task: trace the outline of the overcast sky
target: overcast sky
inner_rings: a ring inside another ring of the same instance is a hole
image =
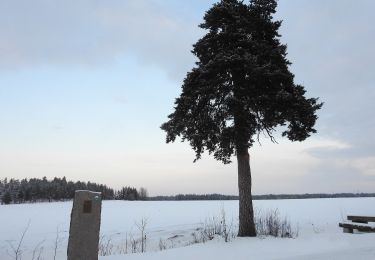
[[[79,0],[52,1],[48,0],[1,0],[0,5],[0,178],[63,177],[72,180],[94,181],[118,188],[122,186],[146,187],[151,195],[161,195],[183,193],[212,193],[237,194],[237,164],[225,165],[207,156],[193,164],[194,153],[187,143],[165,144],[165,135],[159,128],[172,111],[174,99],[181,93],[181,81],[194,64],[194,57],[191,53],[192,46],[204,33],[198,26],[205,12],[215,1],[191,0],[187,1],[169,0],[109,0],[105,1]],[[296,1],[280,0],[276,18],[283,20],[281,41],[288,45],[288,57],[293,63],[291,70],[296,76],[296,82],[306,86],[308,97],[319,97],[325,104],[319,113],[317,127],[318,133],[303,143],[292,143],[279,137],[279,145],[264,139],[250,150],[254,194],[270,193],[363,192],[375,192],[375,113],[375,28],[373,20],[374,0],[300,0]]]

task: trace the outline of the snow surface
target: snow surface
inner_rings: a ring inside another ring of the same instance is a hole
[[[263,211],[270,209],[278,209],[281,216],[288,216],[292,224],[299,227],[299,236],[295,239],[265,237],[267,238],[237,238],[227,244],[221,239],[216,239],[203,244],[186,245],[191,243],[192,238],[191,234],[209,218],[213,217],[220,218],[220,211],[224,209],[229,223],[237,221],[238,201],[171,201],[155,202],[103,201],[101,235],[105,241],[110,241],[114,248],[123,245],[126,238],[132,236],[136,238],[140,232],[135,224],[143,219],[147,219],[146,231],[147,235],[147,253],[101,256],[99,260],[173,259],[255,259],[375,259],[375,233],[346,234],[338,227],[338,223],[343,221],[347,215],[364,215],[375,216],[375,198],[341,198],[339,199],[279,200],[265,201],[254,201],[255,209]],[[12,205],[0,205],[0,260],[13,259],[7,254],[11,252],[10,244],[17,245],[23,230],[30,223],[22,245],[23,255],[22,259],[32,259],[32,252],[39,243],[42,248],[44,260],[52,259],[57,230],[59,238],[57,260],[65,259],[69,227],[69,220],[72,202],[59,202],[57,203],[47,203]],[[167,248],[174,247],[160,252],[158,245],[160,238],[164,242]]]

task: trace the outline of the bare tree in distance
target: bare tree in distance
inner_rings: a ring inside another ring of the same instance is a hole
[[[139,199],[142,200],[147,200],[148,196],[148,192],[146,188],[142,187],[141,187],[138,192],[139,196]]]

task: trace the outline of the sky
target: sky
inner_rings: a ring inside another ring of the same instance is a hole
[[[69,180],[91,181],[105,184],[117,189],[123,186],[146,187],[150,195],[171,195],[181,193],[210,193],[237,194],[237,164],[224,165],[206,154],[194,164],[194,153],[187,143],[165,144],[165,133],[159,128],[172,111],[175,98],[181,93],[181,84],[187,72],[194,67],[195,58],[191,52],[192,46],[205,32],[198,27],[204,14],[215,1],[192,0],[188,1],[168,0],[72,0],[60,1],[38,0],[1,0],[0,5],[0,178],[65,177]],[[365,192],[375,192],[375,117],[375,65],[375,27],[373,21],[374,0],[301,0],[295,1],[279,0],[275,19],[283,20],[280,31],[282,43],[287,44],[291,70],[296,75],[295,82],[305,86],[308,97],[318,97],[325,104],[318,114],[316,128],[319,132],[304,142],[290,142],[277,135],[278,145],[265,138],[249,150],[254,194]]]

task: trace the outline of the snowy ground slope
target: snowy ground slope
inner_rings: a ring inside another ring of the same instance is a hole
[[[140,259],[205,259],[209,258],[226,259],[289,259],[375,259],[375,234],[344,234],[338,224],[347,214],[370,215],[375,216],[375,198],[354,198],[350,199],[324,199],[255,201],[255,208],[262,210],[278,208],[280,215],[287,215],[292,223],[299,226],[299,235],[297,239],[254,238],[246,239],[236,239],[228,244],[218,239],[207,243],[183,247],[191,241],[191,234],[208,218],[214,216],[219,217],[221,209],[225,209],[228,220],[237,219],[238,201],[191,201],[169,202],[143,202],[105,201],[103,205],[102,214],[101,235],[110,240],[115,245],[121,245],[127,236],[131,235],[136,237],[138,232],[135,223],[147,218],[147,253],[100,257],[101,260]],[[11,243],[16,244],[29,220],[30,226],[26,234],[22,248],[24,252],[22,259],[32,259],[31,255],[37,244],[41,243],[44,260],[52,259],[54,242],[59,229],[58,259],[65,259],[71,206],[71,202],[47,203],[16,205],[0,205],[0,260],[13,259],[9,256]],[[167,247],[180,247],[158,252],[158,243],[161,237]]]
[[[203,244],[197,244],[187,247],[177,248],[154,253],[120,255],[116,256],[101,257],[100,260],[173,260],[177,259],[182,260],[200,259],[205,260],[209,259],[222,260],[232,259],[237,260],[261,259],[268,260],[301,260],[299,259],[312,260],[371,260],[375,259],[374,235],[369,235],[358,237],[349,237],[349,235],[344,235],[347,237],[317,235],[314,239],[283,239],[267,238],[262,240],[255,238],[239,238],[229,243],[213,241]]]

